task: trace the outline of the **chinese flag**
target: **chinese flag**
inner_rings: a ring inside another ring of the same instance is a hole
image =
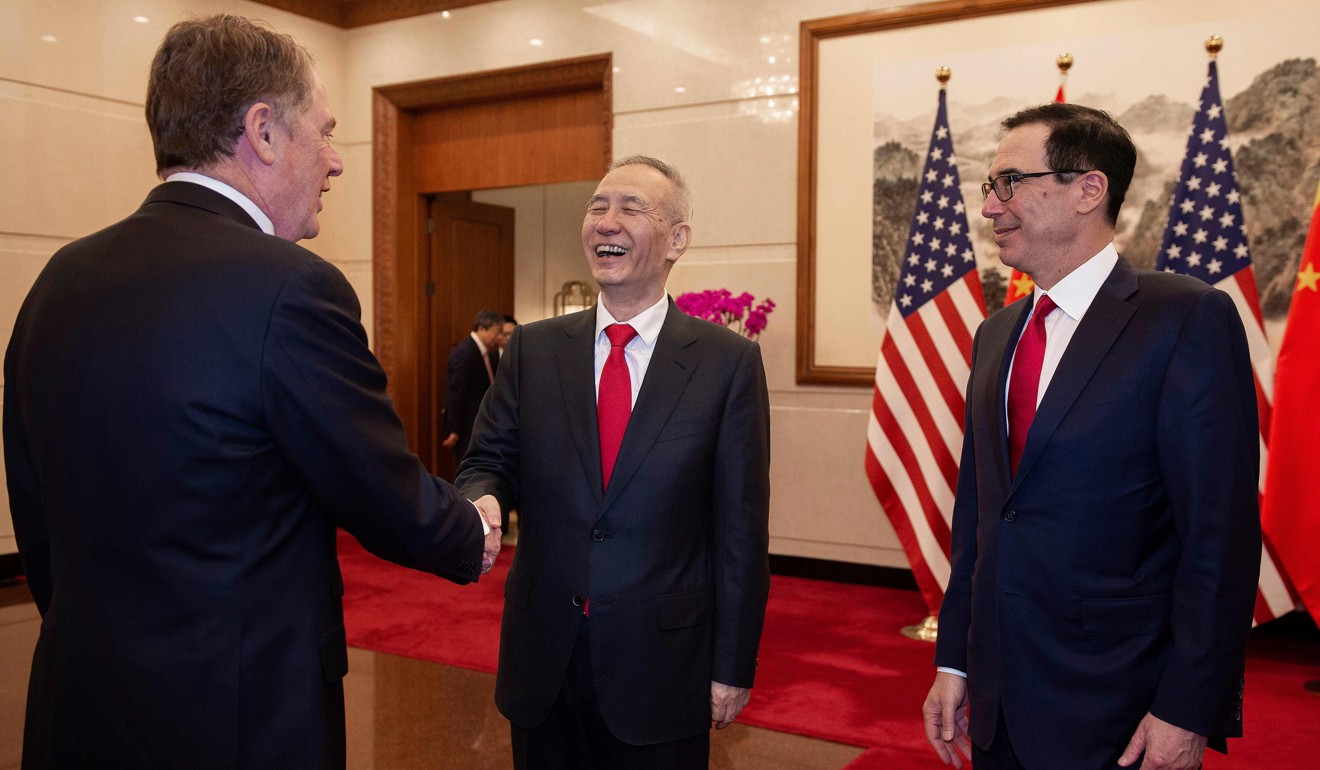
[[[1320,192],[1318,188],[1289,311],[1286,328],[1276,366],[1270,440],[1270,458],[1267,465],[1265,492],[1262,503],[1262,525],[1295,589],[1313,618],[1320,624],[1320,508],[1320,442],[1316,441],[1317,416],[1320,412]]]

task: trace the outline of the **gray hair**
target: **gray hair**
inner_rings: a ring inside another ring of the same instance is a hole
[[[276,118],[283,121],[310,101],[312,62],[309,52],[291,37],[239,16],[223,14],[178,22],[169,30],[156,53],[150,69],[145,112],[154,147],[158,175],[174,168],[204,168],[233,155],[247,109],[256,102],[269,102]]]
[[[473,331],[489,328],[493,326],[500,326],[504,323],[505,315],[496,311],[487,308],[479,311],[474,318]]]
[[[685,222],[691,219],[692,213],[692,200],[691,191],[681,173],[672,165],[656,158],[642,155],[632,155],[616,160],[610,164],[608,171],[613,171],[625,166],[636,165],[643,165],[655,169],[670,181],[674,189],[673,199],[670,203],[670,215],[677,222]]]

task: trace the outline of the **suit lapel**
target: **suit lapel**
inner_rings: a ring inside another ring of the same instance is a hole
[[[1014,486],[1030,471],[1034,463],[1135,312],[1136,306],[1126,301],[1137,290],[1137,273],[1127,262],[1121,258],[1100,289],[1075,332],[1046,390],[1031,426]]]
[[[605,494],[604,506],[608,508],[635,474],[678,402],[698,365],[698,322],[682,313],[670,298],[668,311],[624,436],[611,478],[612,484]],[[599,452],[597,447],[596,462],[599,469]],[[600,486],[599,472],[596,478],[596,487]]]
[[[598,504],[602,495],[602,484],[594,373],[594,353],[596,312],[594,307],[571,319],[565,329],[567,340],[556,349],[556,361],[570,433],[582,465],[590,477],[589,483]]]

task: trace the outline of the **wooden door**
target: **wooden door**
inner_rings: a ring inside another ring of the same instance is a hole
[[[389,389],[411,445],[428,462],[434,455],[428,428],[433,424],[429,303],[422,285],[429,281],[428,234],[424,225],[430,206],[429,194],[599,179],[612,156],[612,59],[610,53],[373,88],[373,222],[374,348],[389,379]]]
[[[453,346],[471,333],[474,316],[482,309],[489,308],[505,314],[512,314],[514,298],[514,209],[473,202],[468,193],[447,193],[429,197],[426,311],[429,342],[423,354],[427,359],[421,371],[429,372],[427,394],[421,409],[425,412],[420,453],[431,472],[444,478],[453,479],[457,467],[451,451],[443,447],[443,410],[447,381],[447,361]]]

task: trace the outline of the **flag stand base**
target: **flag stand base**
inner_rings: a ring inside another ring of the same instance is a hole
[[[1308,681],[1304,685],[1304,689],[1315,694],[1320,695],[1320,679]]]
[[[900,633],[904,636],[911,639],[933,643],[937,640],[938,623],[937,619],[933,614],[925,618],[920,624],[905,626],[900,629]]]

